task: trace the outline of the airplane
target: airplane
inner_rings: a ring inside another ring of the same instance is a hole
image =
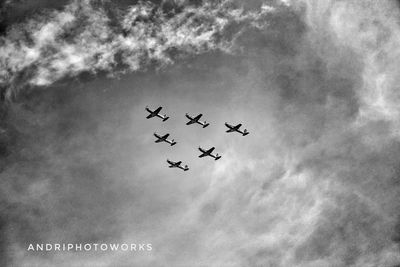
[[[246,130],[248,129],[244,129],[244,131],[240,131],[239,129],[242,125],[243,124],[238,124],[235,126],[229,124],[225,122],[225,126],[229,128],[226,132],[228,133],[232,132],[236,132],[240,133],[244,136],[245,136],[250,133]]]
[[[189,169],[187,165],[186,164],[183,168],[181,165],[182,161],[174,162],[168,159],[167,158],[167,163],[170,164],[169,168],[179,168],[183,170],[184,171],[188,171]]]
[[[221,157],[218,153],[215,155],[212,154],[212,153],[215,148],[216,147],[209,148],[211,149],[206,150],[200,147],[198,148],[202,153],[202,154],[198,156],[201,158],[205,156],[209,156],[214,158],[216,160],[220,159]]]
[[[197,123],[203,126],[203,128],[204,128],[208,126],[210,126],[208,125],[210,124],[205,121],[200,121],[200,119],[202,116],[202,114],[200,114],[195,117],[193,117],[189,115],[186,112],[186,116],[189,120],[190,121],[186,123],[186,125],[190,125],[194,123]]]
[[[159,114],[159,112],[160,112],[162,108],[161,106],[158,108],[154,110],[152,110],[146,106],[145,110],[149,112],[150,114],[145,118],[149,119],[156,116],[157,117],[161,118],[164,122],[165,121],[169,118],[166,114],[162,115]]]
[[[154,136],[158,139],[154,142],[157,143],[164,142],[168,143],[172,146],[176,144],[177,142],[174,141],[174,139],[170,140],[166,139],[168,138],[170,134],[168,133],[163,136],[161,136],[156,133],[154,133]]]

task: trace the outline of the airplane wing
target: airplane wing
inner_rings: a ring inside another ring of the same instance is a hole
[[[146,118],[148,119],[154,117],[155,116],[154,113],[150,113]]]
[[[191,119],[190,121],[186,123],[186,125],[190,125],[194,123],[193,119],[192,121]]]
[[[169,166],[170,168],[177,167],[180,165],[181,161],[177,162],[175,162],[167,160],[167,162],[171,165]]]
[[[161,111],[162,107],[160,105],[160,107],[153,111],[153,113],[157,114]]]
[[[239,124],[233,127],[236,129],[238,129],[243,125],[239,123]]]
[[[235,130],[233,128],[235,127],[227,123],[225,123],[225,126],[229,129],[225,132],[230,133],[228,132],[232,132]]]
[[[202,116],[202,114],[200,114],[196,116],[193,120],[198,121]]]
[[[211,154],[215,148],[216,147],[213,147],[211,148],[205,152],[208,154]]]
[[[162,139],[158,139],[154,142],[157,143],[163,142],[162,141]]]
[[[201,158],[207,156],[207,154],[203,153],[200,155],[198,156]]]
[[[164,139],[168,138],[170,134],[168,133],[167,135],[166,133],[163,137],[162,135],[162,139]]]

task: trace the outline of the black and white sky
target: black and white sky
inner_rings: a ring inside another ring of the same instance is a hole
[[[0,5],[0,266],[30,266],[246,267],[326,267],[356,266],[363,267],[400,267],[400,80],[400,6],[397,1],[239,0],[155,0],[151,1],[63,0],[4,0]],[[149,252],[27,252],[29,243],[71,243],[151,243],[154,249]],[[146,105],[153,107],[163,106],[170,119],[163,123],[158,119],[146,120]],[[185,125],[185,113],[202,114],[211,125],[206,128]],[[214,147],[223,156],[219,161],[198,158],[197,146]],[[247,137],[225,133],[224,122],[241,123],[251,132]],[[174,147],[154,143],[153,132],[168,133],[179,143]],[[191,169],[187,172],[167,168],[166,158],[185,161]]]

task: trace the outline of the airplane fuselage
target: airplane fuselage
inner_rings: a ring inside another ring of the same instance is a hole
[[[186,167],[182,167],[181,164],[182,162],[181,161],[177,162],[173,162],[169,160],[167,160],[167,163],[170,164],[169,168],[178,168],[183,170],[184,171],[190,170],[189,169],[187,165],[184,166]]]
[[[186,171],[190,169],[186,166],[187,167],[177,166],[177,168],[182,169],[184,171]]]
[[[174,141],[174,139],[170,140],[165,137],[165,138],[155,133],[154,132],[154,136],[158,139],[154,142],[164,142],[168,143],[172,146],[176,144],[177,142]]]
[[[160,118],[164,121],[166,121],[169,117],[165,114],[163,115],[159,114],[161,110],[161,106],[159,109],[151,110],[150,108],[146,107],[145,109],[151,114],[146,118],[150,119],[148,118],[156,117]]]
[[[206,121],[195,120],[191,120],[192,122],[202,125],[203,127],[207,127],[208,125]]]
[[[155,116],[160,118],[164,120],[167,118],[166,115],[164,115],[156,114]]]
[[[189,125],[195,123],[200,124],[198,125],[202,125],[203,128],[208,127],[206,126],[210,126],[208,125],[210,124],[205,121],[200,121],[202,120],[195,118],[197,117],[191,117],[190,115],[186,114],[186,117],[190,120],[188,124]]]
[[[204,154],[201,155],[208,156],[209,156],[215,159],[216,160],[220,159],[221,157],[222,156],[218,155],[218,153],[215,155],[214,155],[210,152],[207,150],[205,150],[200,147],[199,146],[199,150]]]
[[[176,144],[176,142],[172,140],[167,139],[163,139],[163,141],[171,145],[172,146]]]
[[[240,126],[240,124],[236,126],[233,126],[227,123],[225,123],[226,127],[227,127],[230,129],[226,132],[237,132],[243,135],[244,136],[248,134],[250,133],[245,129],[244,131],[242,131],[240,129],[241,124]]]

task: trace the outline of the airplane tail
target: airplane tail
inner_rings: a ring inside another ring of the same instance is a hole
[[[245,136],[249,134],[250,133],[246,130],[248,129],[244,129],[243,136]]]
[[[221,158],[221,156],[217,154],[215,158],[215,160],[217,160]]]
[[[165,115],[167,114],[165,114],[163,119],[161,120],[165,121],[169,119],[170,118]]]
[[[171,141],[171,146],[175,145],[177,142],[173,141],[175,140],[173,138]]]
[[[208,124],[210,123],[205,122],[204,123],[203,128],[204,128],[210,125]]]
[[[184,170],[184,171],[188,171],[189,170],[188,165],[185,165]]]

